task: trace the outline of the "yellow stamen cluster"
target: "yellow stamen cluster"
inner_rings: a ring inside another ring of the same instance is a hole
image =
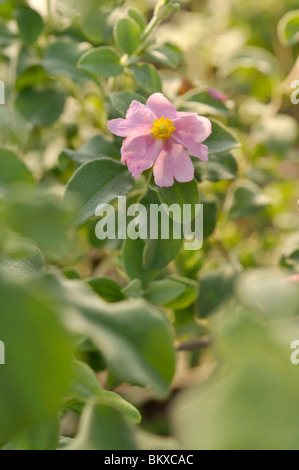
[[[165,140],[169,138],[176,129],[174,125],[172,120],[163,116],[162,118],[158,119],[156,119],[153,123],[152,133],[156,138],[163,139]]]

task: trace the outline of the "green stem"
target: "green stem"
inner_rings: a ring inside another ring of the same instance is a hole
[[[108,80],[107,87],[109,91],[109,95],[116,90],[117,81],[117,77],[110,77]]]
[[[156,16],[154,15],[152,18],[144,31],[141,36],[141,43],[134,55],[137,55],[141,53],[144,47],[144,45],[146,41],[155,28],[157,27],[161,20]]]
[[[141,36],[141,39],[143,43],[144,43],[149,36],[158,24],[159,24],[160,20],[157,16],[153,16],[150,22],[149,23]]]

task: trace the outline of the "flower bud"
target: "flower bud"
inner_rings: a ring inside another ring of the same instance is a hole
[[[177,13],[178,12],[180,8],[180,4],[179,3],[174,1],[175,0],[160,0],[156,6],[154,14],[160,20],[164,20],[168,18],[173,12]]]

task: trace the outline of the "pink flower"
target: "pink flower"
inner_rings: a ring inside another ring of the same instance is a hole
[[[295,282],[299,283],[299,274],[294,274],[296,275],[293,275],[283,279],[283,282],[293,282],[297,283]]]
[[[186,149],[194,156],[204,161],[208,161],[208,147],[202,144],[209,136],[212,131],[211,123],[207,118],[199,116],[195,113],[177,112],[176,108],[160,93],[155,93],[148,98],[146,105],[133,100],[126,114],[126,119],[113,119],[108,122],[108,128],[114,134],[126,138],[123,142],[121,153],[121,162],[126,164],[133,177],[138,178],[142,172],[152,167],[156,184],[161,187],[168,187],[174,185],[174,179],[180,182],[188,182],[194,178],[194,167],[191,159]]]
[[[218,101],[221,101],[222,103],[226,103],[228,100],[227,96],[222,92],[221,91],[214,88],[210,88],[209,87],[208,92],[212,98]]]

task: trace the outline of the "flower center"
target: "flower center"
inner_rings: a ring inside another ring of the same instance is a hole
[[[174,125],[172,120],[163,116],[162,118],[156,119],[153,123],[152,133],[156,138],[163,139],[165,140],[169,138],[176,129]]]

